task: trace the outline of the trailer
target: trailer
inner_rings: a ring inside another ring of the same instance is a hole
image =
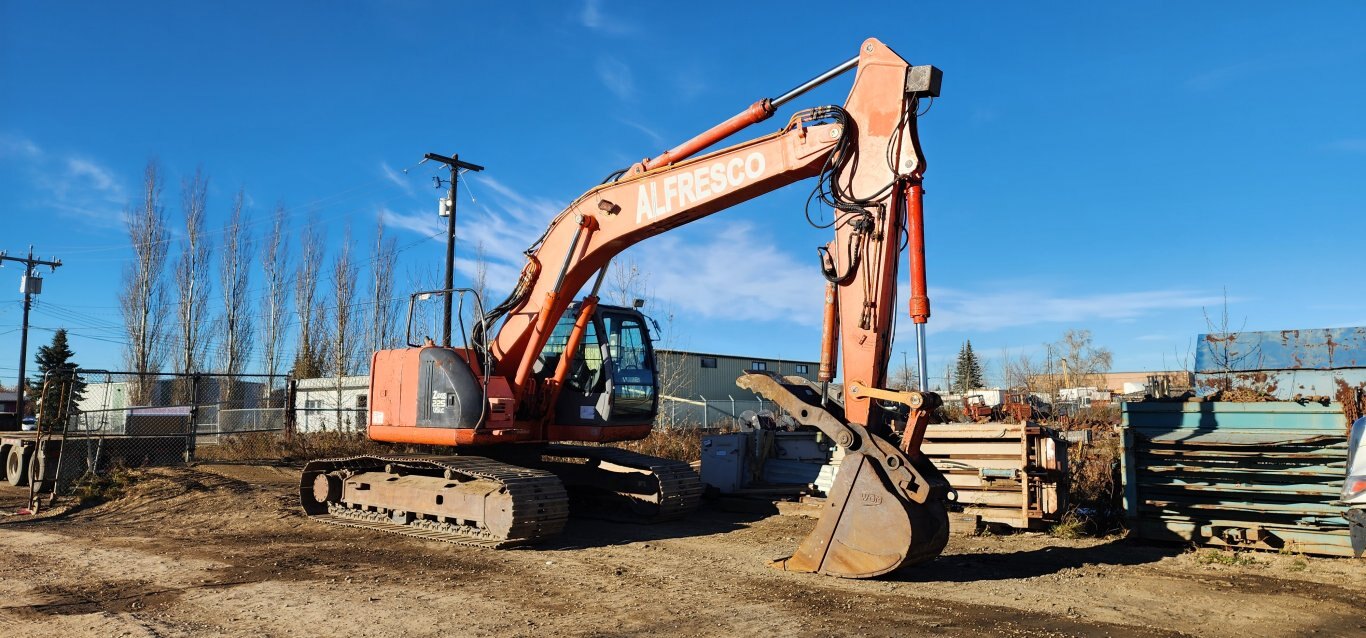
[[[61,440],[52,436],[43,436],[40,444],[38,432],[33,431],[14,431],[0,433],[0,479],[15,487],[24,487],[36,478],[41,482],[50,479],[49,475],[55,476],[58,456],[61,448]]]
[[[134,467],[180,465],[192,459],[191,435],[186,431],[141,432],[134,427],[132,433],[112,434],[96,431],[75,431],[64,433],[42,433],[31,431],[0,432],[0,479],[15,487],[21,487],[34,483],[34,492],[63,491],[78,478],[89,473],[103,474],[115,466]]]

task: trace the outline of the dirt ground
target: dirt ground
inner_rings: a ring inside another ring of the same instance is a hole
[[[765,563],[789,552],[814,524],[808,517],[727,513],[708,506],[683,523],[647,526],[575,520],[557,543],[532,549],[495,551],[449,545],[309,522],[296,508],[297,469],[227,465],[151,470],[117,500],[40,517],[0,515],[0,631],[6,636],[635,636],[758,635],[791,636],[1366,636],[1366,565],[1359,561],[1266,554],[1222,555],[1113,539],[1061,540],[1040,534],[953,537],[944,557],[886,580],[852,581],[773,571]],[[12,514],[28,493],[5,486],[0,492],[0,510]]]

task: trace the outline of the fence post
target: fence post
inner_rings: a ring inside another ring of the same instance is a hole
[[[285,392],[285,434],[287,440],[291,440],[296,432],[297,423],[296,406],[297,380],[290,375],[286,375]]]
[[[731,414],[732,419],[737,418],[736,406],[735,401],[733,395],[728,395],[731,405]]]
[[[701,397],[703,405],[703,410],[702,417],[703,415],[702,424],[704,430],[708,429],[708,416],[709,408],[708,401],[704,395],[698,395]]]
[[[195,456],[195,449],[197,438],[197,426],[199,395],[199,391],[200,373],[194,373],[191,378],[190,417],[190,422],[188,428],[188,432],[187,445],[185,453],[185,462],[189,463],[193,461]]]

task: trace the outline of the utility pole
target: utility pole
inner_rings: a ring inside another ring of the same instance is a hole
[[[432,160],[446,165],[450,170],[448,199],[440,208],[439,214],[448,218],[445,279],[443,287],[446,291],[443,304],[443,313],[444,319],[441,345],[447,347],[451,346],[452,314],[452,291],[454,285],[456,209],[457,186],[460,169],[475,171],[483,171],[484,167],[459,160],[458,154],[448,157],[433,153],[426,153],[423,161]],[[438,188],[441,184],[441,178],[435,178]]]
[[[6,260],[25,264],[25,272],[21,280],[20,291],[24,295],[21,334],[20,358],[18,376],[19,380],[16,390],[16,418],[21,424],[24,417],[28,326],[32,296],[41,293],[41,278],[34,276],[34,266],[43,265],[51,267],[52,271],[63,264],[58,258],[48,261],[33,257],[33,246],[30,245],[27,258],[8,256],[5,251],[0,251],[0,268]]]

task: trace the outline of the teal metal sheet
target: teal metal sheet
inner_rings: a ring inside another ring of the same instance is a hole
[[[1134,534],[1144,538],[1344,556],[1352,555],[1345,508],[1337,502],[1345,475],[1347,448],[1345,416],[1337,404],[1282,402],[1246,403],[1196,402],[1123,403],[1122,418],[1125,506]]]

